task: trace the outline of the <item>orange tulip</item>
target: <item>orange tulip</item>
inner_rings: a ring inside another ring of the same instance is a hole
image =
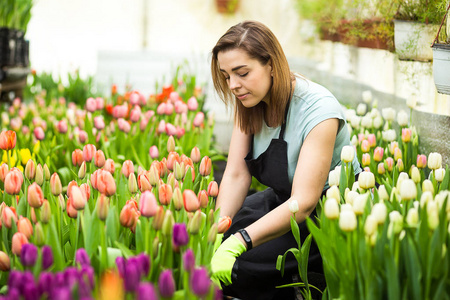
[[[72,187],[76,186],[77,188],[78,186],[78,185],[76,181],[75,180],[71,180],[73,181],[70,181],[67,188],[67,192],[66,193],[68,198],[70,198],[71,194]]]
[[[110,196],[114,195],[116,191],[116,184],[113,177],[112,177],[111,173],[110,173],[106,171],[103,171],[99,170],[100,172],[97,177],[97,183],[98,191],[103,194],[104,194],[109,197]]]
[[[230,217],[228,216],[223,216],[225,217],[220,217],[218,224],[218,231],[219,233],[223,233],[227,231],[231,225],[232,223],[232,221]]]
[[[171,171],[173,171],[174,165],[175,165],[175,161],[179,161],[180,158],[178,153],[173,151],[171,152],[170,152],[167,158],[167,160],[166,164],[167,168]]]
[[[199,200],[200,204],[200,205],[202,208],[206,208],[208,204],[209,200],[209,198],[205,190],[201,190],[198,195]]]
[[[60,178],[58,174],[54,172],[50,178],[50,185],[51,191],[54,196],[58,196],[62,191],[62,186]]]
[[[134,232],[134,230],[137,224],[138,219],[140,215],[136,201],[133,200],[133,199],[129,199],[131,200],[128,200],[125,206],[121,210],[119,219],[122,226],[129,228]]]
[[[211,181],[208,186],[207,191],[208,196],[213,197],[217,197],[218,195],[219,189],[218,185],[216,181]]]
[[[5,206],[2,211],[1,216],[1,218],[2,224],[6,227],[10,229],[12,226],[13,221],[15,224],[17,221],[17,215],[14,208],[12,207]]]
[[[70,218],[77,218],[78,211],[74,208],[72,202],[72,198],[68,198],[67,203],[66,209],[67,213]]]
[[[96,151],[96,147],[92,144],[86,144],[83,148],[82,156],[84,161],[89,162],[91,162],[94,155]]]
[[[187,189],[183,191],[183,200],[184,206],[186,211],[190,212],[194,212],[200,208],[200,203],[198,198],[194,192],[194,191]]]
[[[0,149],[5,150],[10,150],[16,147],[16,135],[15,131],[9,130],[7,131],[2,131],[0,134]]]
[[[4,184],[4,188],[6,193],[12,195],[17,195],[20,193],[21,187],[23,183],[23,175],[18,169],[14,168],[10,171],[9,171],[5,178]]]
[[[84,196],[83,197],[83,193],[81,190],[78,186],[74,186],[71,188],[71,192],[69,198],[71,201],[72,206],[77,210],[81,210],[84,209],[86,202],[86,200]]]
[[[81,165],[83,161],[83,152],[79,149],[75,149],[72,153],[72,162],[74,166],[81,166]]]
[[[182,162],[186,165],[191,165],[189,166],[194,167],[194,164],[192,159],[184,154],[182,154],[180,158],[181,162]]]
[[[172,197],[172,189],[170,185],[166,184],[162,184],[159,188],[159,200],[162,205],[169,205]]]
[[[33,228],[31,223],[29,219],[21,216],[17,222],[17,226],[18,232],[19,232],[23,233],[26,237],[28,239],[32,236],[33,232]]]
[[[121,171],[124,176],[128,178],[132,172],[133,174],[134,172],[134,166],[132,161],[131,160],[126,160],[123,164],[122,166],[122,170]]]
[[[39,208],[42,206],[44,198],[43,192],[41,188],[38,184],[34,182],[34,183],[29,186],[28,189],[28,195],[27,199],[30,206],[34,208]]]
[[[6,163],[2,163],[4,164],[0,165],[0,181],[4,182],[7,174],[8,174],[9,170],[8,165]]]
[[[94,155],[94,159],[95,165],[96,167],[101,168],[105,165],[105,155],[103,151],[101,150],[97,150]]]
[[[103,166],[104,170],[105,170],[111,173],[112,174],[114,174],[115,170],[115,164],[113,160],[109,158],[105,161],[105,165]]]
[[[204,156],[201,161],[200,165],[199,170],[200,175],[204,176],[208,176],[211,173],[212,163],[211,159],[207,156]]]
[[[138,187],[141,192],[150,191],[152,190],[152,186],[150,183],[148,176],[148,172],[144,172],[138,175]]]
[[[23,245],[28,243],[28,239],[27,238],[24,234],[20,232],[17,232],[13,235],[12,240],[12,253],[16,255],[16,256],[20,256],[21,250]]]
[[[199,148],[195,146],[191,151],[190,157],[194,163],[196,163],[200,162],[201,158],[201,156]]]
[[[103,171],[106,171],[102,169],[99,170],[95,170],[91,176],[90,178],[91,184],[91,185],[94,189],[98,189],[97,182],[98,178],[98,174]]]

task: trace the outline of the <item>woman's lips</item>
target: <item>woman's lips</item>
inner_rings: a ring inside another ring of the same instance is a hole
[[[248,93],[241,95],[237,95],[236,97],[240,100],[241,100],[245,99],[248,95]]]

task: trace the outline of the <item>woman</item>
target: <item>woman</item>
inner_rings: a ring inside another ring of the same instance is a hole
[[[284,278],[276,268],[277,256],[297,245],[290,230],[290,218],[289,201],[297,201],[299,210],[296,214],[296,221],[300,224],[302,241],[308,234],[304,220],[313,214],[319,199],[326,188],[329,171],[340,165],[340,155],[342,147],[351,144],[343,112],[339,103],[327,89],[300,76],[295,76],[289,69],[287,60],[277,39],[267,27],[258,22],[246,21],[231,27],[219,40],[213,49],[211,67],[214,86],[220,97],[228,104],[233,103],[235,124],[233,130],[226,169],[221,184],[216,206],[222,216],[230,216],[233,221],[211,263],[213,279],[221,283],[224,294],[244,299],[289,299],[294,297],[293,289],[275,289],[279,285],[292,282],[292,276],[298,273],[297,262],[293,256],[287,256]],[[314,243],[310,249],[309,269],[311,273],[323,273],[320,255]],[[252,175],[270,188],[246,198],[251,183]],[[361,171],[357,158],[353,162],[355,174]]]

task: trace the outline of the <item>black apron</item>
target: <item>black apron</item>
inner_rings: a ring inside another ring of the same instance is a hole
[[[286,259],[284,277],[276,267],[277,257],[284,254],[288,249],[298,246],[290,230],[284,235],[245,252],[237,259],[232,271],[232,285],[222,287],[224,295],[236,297],[240,299],[294,299],[296,291],[292,288],[275,289],[276,286],[293,282],[293,276],[298,275],[298,262],[292,254],[287,255]],[[232,220],[232,225],[224,235],[224,240],[242,228],[247,227],[290,198],[292,188],[288,175],[287,142],[283,139],[286,125],[286,117],[289,108],[289,104],[285,113],[285,121],[282,126],[278,139],[273,139],[266,151],[257,158],[253,160],[253,137],[250,151],[246,156],[245,160],[251,175],[270,188],[246,197],[242,207]],[[311,245],[308,270],[311,274],[309,280],[318,276],[319,281],[309,283],[322,288],[326,284],[323,276],[322,261],[316,244],[313,240]],[[302,243],[309,234],[305,221],[299,224]],[[309,216],[314,219],[315,211]]]

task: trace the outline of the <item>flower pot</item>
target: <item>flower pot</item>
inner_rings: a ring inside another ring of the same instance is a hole
[[[400,60],[432,61],[433,57],[433,53],[429,45],[434,41],[435,34],[439,27],[438,25],[421,23],[410,21],[394,20],[394,40],[396,52]]]
[[[24,66],[24,46],[25,48],[24,32],[20,30],[18,30],[17,29],[15,38],[16,40],[16,45],[14,59],[14,65],[17,66]]]
[[[435,44],[432,46],[433,58],[433,74],[436,87],[438,92],[444,94],[450,94],[450,44]]]
[[[17,42],[17,30],[5,27],[1,27],[0,30],[0,66],[15,66],[15,61]]]

